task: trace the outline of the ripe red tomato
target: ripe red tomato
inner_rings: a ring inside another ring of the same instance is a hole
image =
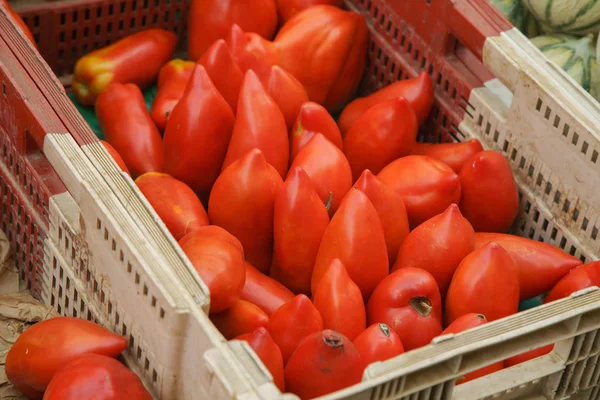
[[[308,297],[302,294],[295,296],[290,302],[283,305],[279,308],[271,315],[267,328],[282,352],[283,360],[285,365],[301,342],[309,335],[323,330],[323,320],[320,314]]]
[[[397,333],[406,351],[421,347],[431,342],[433,338],[442,332],[442,310],[440,293],[434,278],[430,273],[424,270],[415,268],[402,268],[383,279],[377,286],[367,304],[368,324],[384,323]]]
[[[593,286],[600,286],[600,261],[596,261],[581,265],[569,271],[569,273],[560,279],[550,291],[544,300],[544,304],[566,297],[577,291]]]
[[[459,174],[462,168],[473,155],[484,150],[478,139],[472,139],[466,142],[448,143],[416,143],[412,149],[411,154],[416,155],[425,155],[439,160],[443,162],[453,169],[455,173]]]
[[[344,265],[339,259],[334,259],[326,270],[319,283],[314,294],[314,305],[321,315],[323,319],[323,324],[325,328],[334,330],[342,334],[352,340],[365,330],[366,326],[366,313],[363,299],[360,289],[352,280],[348,274]]]
[[[290,290],[277,281],[262,273],[246,261],[245,266],[246,277],[244,286],[241,293],[241,299],[247,301],[256,305],[264,311],[267,315],[271,315],[279,308],[293,299],[294,295]]]
[[[453,203],[442,213],[424,222],[409,233],[399,250],[397,260],[393,267],[392,272],[402,268],[411,267],[424,269],[433,275],[438,285],[442,298],[445,298],[452,277],[457,267],[464,258],[475,249],[474,232],[470,224],[461,214],[457,205]]]
[[[315,134],[320,133],[337,147],[342,150],[343,145],[340,132],[335,121],[325,108],[318,104],[313,102],[307,102],[302,105],[298,114],[293,128],[291,132],[291,153],[290,158],[293,161],[299,152],[309,141]]]
[[[445,307],[447,323],[451,323],[463,315],[470,313],[479,313],[485,315],[490,322],[513,314],[518,311],[519,299],[519,281],[517,268],[510,254],[498,244],[493,241],[467,255],[455,271],[447,294]]]
[[[337,258],[346,266],[349,276],[361,290],[363,298],[367,300],[376,286],[389,272],[388,257],[382,225],[374,206],[364,193],[356,188],[352,188],[345,197],[338,211],[332,219],[323,236],[316,259],[311,280],[312,293],[316,293],[320,281],[333,260]]]
[[[404,348],[400,339],[396,333],[383,323],[377,323],[370,326],[354,339],[353,343],[356,347],[360,355],[365,369],[371,363],[379,361],[384,361],[404,353]]]
[[[382,183],[398,192],[403,198],[408,214],[411,229],[415,228],[422,223],[436,215],[440,214],[452,203],[459,203],[461,196],[461,188],[458,176],[444,163],[431,157],[410,155],[399,159],[386,166],[377,176]]]
[[[291,130],[303,104],[309,101],[306,91],[300,82],[285,70],[278,66],[272,66],[269,74],[263,84],[267,92],[279,108],[286,122],[287,131]]]
[[[241,335],[235,338],[237,340],[243,340],[247,342],[269,371],[273,377],[274,382],[281,392],[285,392],[284,373],[284,365],[281,351],[265,327],[259,327],[254,332]]]
[[[268,315],[257,306],[244,300],[238,300],[233,306],[222,312],[210,315],[211,320],[215,326],[228,341],[240,335],[253,332],[258,328],[267,326],[269,319]]]
[[[360,382],[362,376],[363,366],[359,353],[351,341],[340,333],[328,329],[309,335],[298,347],[285,367],[285,373],[286,389],[290,392],[295,394],[303,400],[307,400],[334,392]]]
[[[550,344],[536,349],[525,352],[507,359],[504,362],[505,367],[508,368],[525,362],[533,359],[538,358],[550,353],[554,349],[554,344]]]

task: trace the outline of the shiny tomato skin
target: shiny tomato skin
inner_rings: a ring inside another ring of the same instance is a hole
[[[285,392],[284,369],[282,354],[279,348],[265,327],[259,327],[254,332],[241,335],[235,338],[235,340],[243,340],[247,342],[269,371],[273,377],[274,383],[283,394]]]
[[[294,298],[294,294],[282,284],[257,270],[254,266],[246,262],[246,277],[244,286],[241,293],[241,299],[247,301],[256,305],[264,311],[269,316],[282,306],[290,301]]]
[[[440,160],[449,166],[455,173],[459,174],[461,169],[472,156],[477,153],[483,151],[483,147],[478,139],[472,139],[466,142],[446,143],[416,143],[412,149],[411,154],[416,155],[425,155]]]
[[[404,348],[400,339],[396,333],[383,323],[377,323],[370,326],[354,339],[353,343],[356,347],[360,355],[365,368],[371,363],[379,361],[384,361],[404,353]]]
[[[306,91],[300,82],[289,73],[279,66],[272,66],[269,74],[266,80],[263,84],[267,92],[278,106],[285,120],[288,133],[292,129],[295,121],[303,104],[309,101]]]
[[[567,297],[577,291],[593,286],[600,286],[600,261],[596,261],[581,265],[571,270],[557,282],[547,295],[544,301],[544,304]]]
[[[317,103],[309,101],[303,104],[300,109],[291,132],[291,149],[290,158],[293,162],[300,150],[304,147],[315,134],[319,133],[340,149],[344,147],[339,129],[335,121],[325,108]]]
[[[249,302],[242,300],[238,300],[234,305],[220,313],[211,314],[210,318],[215,326],[228,341],[240,335],[253,332],[258,328],[267,326],[269,319],[268,315],[257,306]]]

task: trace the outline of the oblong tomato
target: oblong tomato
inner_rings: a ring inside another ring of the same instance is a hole
[[[254,266],[246,262],[246,277],[244,286],[241,293],[241,299],[254,304],[261,308],[266,314],[270,316],[279,308],[293,299],[294,295],[291,291],[282,284],[257,270]]]
[[[412,149],[411,154],[416,155],[425,155],[439,160],[443,162],[453,169],[455,173],[459,174],[461,169],[472,156],[477,153],[483,151],[483,147],[478,139],[472,139],[466,142],[448,143],[416,143]]]
[[[300,110],[301,106],[309,100],[306,91],[300,82],[285,70],[278,66],[272,66],[269,74],[264,83],[267,92],[278,106],[286,122],[287,131],[291,130]]]
[[[320,133],[337,147],[341,149],[344,147],[339,129],[335,121],[326,109],[317,103],[313,102],[306,102],[301,106],[291,133],[291,149],[290,158],[293,162],[299,152],[309,141],[315,134]]]
[[[227,340],[231,340],[240,335],[250,333],[261,327],[266,327],[268,323],[269,319],[268,315],[257,306],[249,302],[243,300],[239,300],[229,308],[219,313],[211,314],[210,319],[216,327]]]
[[[593,286],[600,286],[600,261],[596,261],[581,265],[571,270],[557,282],[547,295],[544,301],[544,304],[566,297],[577,291]]]
[[[186,89],[189,80],[195,68],[196,64],[190,61],[185,61],[181,59],[175,59],[170,61],[162,67],[158,75],[157,88],[156,96],[152,102],[151,115],[160,131],[164,131],[168,119],[172,111],[183,95]]]
[[[360,355],[365,368],[371,363],[379,361],[384,361],[404,353],[404,348],[400,339],[397,334],[384,323],[377,323],[371,325],[354,339],[353,343],[356,347]]]
[[[281,351],[265,327],[258,327],[255,331],[241,335],[235,338],[235,340],[242,340],[247,342],[269,371],[273,377],[274,382],[281,392],[285,392],[284,373],[284,365]]]

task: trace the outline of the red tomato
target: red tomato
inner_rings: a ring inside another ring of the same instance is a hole
[[[593,286],[600,286],[600,261],[596,261],[581,265],[569,271],[569,273],[562,277],[550,291],[544,300],[544,304],[566,297],[577,291]]]
[[[536,349],[525,352],[507,359],[504,362],[505,367],[508,368],[525,362],[533,359],[538,358],[550,353],[554,349],[554,344],[550,344]]]
[[[256,33],[250,32],[245,32],[240,26],[233,24],[226,39],[226,41],[235,62],[242,72],[245,73],[249,70],[254,71],[261,81],[265,81],[269,75],[272,65],[281,65],[281,56],[274,43],[265,39]]]
[[[267,93],[254,72],[249,70],[245,76],[240,93],[236,117],[230,144],[222,166],[222,172],[234,162],[242,157],[254,148],[259,149],[264,155],[266,161],[274,167],[284,179],[288,169],[289,153],[289,140],[284,118],[277,105]]]
[[[288,289],[280,283],[270,277],[263,274],[250,264],[246,262],[246,277],[244,286],[241,293],[241,299],[254,304],[261,308],[266,314],[270,316],[279,308],[290,301],[294,298],[294,294]]]
[[[404,268],[389,275],[379,283],[368,302],[367,307],[368,324],[385,323],[397,333],[406,351],[421,347],[431,342],[433,338],[442,332],[442,310],[440,293],[434,278],[431,274],[424,270],[413,268]]]
[[[311,7],[315,5],[324,4],[328,4],[336,6],[341,8],[343,5],[343,0],[276,0],[280,24],[283,24],[299,12],[307,8]]]
[[[521,237],[507,234],[489,233],[475,233],[475,247],[478,248],[492,241],[496,242],[510,253],[519,271],[520,300],[524,300],[532,298],[548,291],[563,277],[568,274],[570,270],[582,264],[581,260],[572,256],[552,245]]]
[[[458,318],[469,313],[479,313],[485,315],[490,322],[513,314],[518,311],[519,299],[519,287],[518,270],[513,260],[508,252],[498,244],[493,241],[467,255],[456,269],[448,290],[445,307],[447,324],[450,324]]]
[[[239,239],[243,247],[246,259],[250,263],[263,273],[267,272],[271,263],[271,259],[273,244],[273,211],[276,194],[283,183],[280,176],[274,168],[268,164],[264,156],[260,150],[254,149],[232,164],[220,175],[211,191],[208,208],[209,219],[214,224],[222,227]]]
[[[327,210],[317,193],[312,182],[306,173],[300,167],[296,167],[291,170],[284,184],[276,196],[274,211],[274,257],[270,272],[270,276],[282,283],[296,293],[310,293],[310,287],[313,268],[323,235],[329,223],[329,218]]]
[[[344,265],[339,259],[333,259],[321,279],[314,293],[314,303],[316,308],[323,318],[323,324],[325,328],[334,330],[342,334],[352,340],[365,330],[366,326],[366,313],[363,298],[360,289],[352,280],[348,274]]]
[[[194,192],[184,183],[166,174],[154,172],[150,172],[140,176],[134,181],[142,193],[168,228],[175,240],[179,240],[188,233],[198,230],[200,228],[209,224],[208,217],[204,208],[200,200]]]
[[[353,343],[356,347],[360,355],[365,368],[367,368],[372,362],[383,361],[404,353],[404,348],[400,339],[396,333],[383,323],[377,323],[370,326],[354,339]]]
[[[189,80],[196,66],[195,62],[179,59],[173,59],[163,66],[160,71],[158,76],[156,96],[152,102],[151,115],[160,131],[164,131],[168,119],[173,109],[180,100],[185,92]]]
[[[231,138],[235,116],[225,100],[212,83],[204,67],[196,66],[182,97],[173,110],[168,120],[164,135],[164,148],[165,172],[187,184],[197,193],[208,194],[219,174]]]
[[[317,255],[311,281],[312,293],[315,293],[321,280],[333,260],[337,258],[346,266],[349,276],[359,287],[365,300],[369,298],[376,285],[387,276],[389,269],[388,259],[383,230],[379,217],[372,203],[362,191],[352,188],[345,197],[338,211],[333,217],[324,234]]]
[[[284,373],[284,365],[281,351],[269,333],[264,327],[259,327],[254,332],[241,335],[235,338],[237,340],[243,340],[247,342],[269,371],[273,377],[274,382],[281,392],[285,392]]]
[[[408,214],[411,229],[415,228],[422,223],[436,215],[441,214],[452,203],[458,203],[461,197],[461,188],[458,176],[447,165],[440,161],[426,156],[418,156],[410,155],[394,161],[384,168],[377,176],[382,183],[398,192],[403,198]]]
[[[285,366],[300,343],[309,335],[323,330],[323,320],[320,314],[308,297],[302,294],[295,297],[289,302],[277,309],[271,316],[267,327],[271,335],[281,350]]]
[[[459,174],[461,189],[461,197],[459,205],[461,211],[477,232],[507,232],[517,216],[519,209],[518,191],[514,180],[511,168],[506,158],[500,153],[493,151],[482,151],[471,157],[466,163]]]
[[[268,315],[257,306],[244,300],[238,300],[233,306],[222,312],[210,315],[210,319],[216,327],[228,341],[243,334],[250,333],[261,327],[266,327],[269,321]]]
[[[188,54],[191,60],[198,60],[215,40],[225,37],[232,24],[236,24],[249,31],[254,32],[268,39],[272,37],[278,25],[277,8],[274,0],[194,0],[189,9],[187,38],[188,46]]]
[[[222,95],[227,102],[234,113],[237,112],[238,99],[244,76],[244,75],[234,60],[230,50],[225,40],[219,39],[213,43],[198,62],[198,64],[204,67],[215,87]]]
[[[353,179],[357,179],[365,169],[369,169],[376,174],[392,161],[409,154],[416,141],[418,126],[416,117],[408,102],[403,98],[395,98],[375,105],[358,118],[343,140],[344,150],[352,169]]]
[[[328,202],[331,195],[331,204],[329,210],[329,215],[332,216],[337,210],[343,198],[352,185],[352,175],[349,163],[342,151],[329,141],[321,134],[315,134],[310,140],[302,149],[294,160],[290,168],[291,169],[298,167],[302,168],[309,176],[315,185],[316,190],[323,202]]]
[[[310,140],[315,134],[319,133],[340,149],[344,148],[340,132],[335,121],[325,108],[314,102],[306,102],[301,106],[291,133],[291,160],[293,161],[299,152]]]
[[[6,357],[5,368],[6,375],[12,384],[20,391],[27,394],[31,398],[41,399],[44,392],[58,370],[68,363],[85,354],[96,354],[111,357],[117,357],[127,346],[127,339],[121,336],[116,335],[99,325],[82,319],[71,317],[56,317],[33,324],[21,334],[10,349]]]
[[[402,80],[383,88],[368,96],[356,99],[346,106],[340,116],[338,122],[342,136],[345,136],[357,119],[374,105],[382,101],[390,100],[401,97],[405,98],[409,102],[415,113],[420,126],[427,118],[433,105],[434,97],[434,91],[431,79],[427,72],[423,71],[416,78],[410,79]]]
[[[138,376],[124,365],[115,359],[101,355],[93,354],[86,354],[62,366],[54,376],[44,395],[43,400],[79,400],[83,399],[110,400],[126,399],[131,400],[152,400],[152,396],[146,389]]]
[[[360,355],[351,341],[343,335],[331,330],[324,330],[312,334],[303,341],[296,350],[285,367],[286,390],[299,396],[301,400],[310,399],[328,394],[360,382],[363,370]]]
[[[126,174],[131,175],[125,163],[119,153],[107,142],[103,140],[99,140],[99,141],[105,148],[123,172],[128,173]]]
[[[443,162],[453,169],[455,173],[459,174],[461,169],[472,156],[484,150],[478,139],[473,139],[465,142],[432,144],[430,143],[416,143],[412,149],[411,154],[416,155],[425,155],[439,160]]]
[[[365,170],[357,181],[354,186],[365,193],[375,208],[380,218],[386,242],[386,246],[388,253],[389,265],[394,265],[401,245],[409,233],[409,226],[406,208],[400,194],[382,184],[376,176],[372,174],[370,170]]]
[[[264,84],[264,86],[271,97],[278,106],[286,122],[287,131],[291,130],[298,115],[301,107],[304,103],[308,102],[308,96],[305,89],[299,81],[279,66],[273,66]]]
[[[445,298],[452,277],[457,267],[464,258],[475,249],[474,232],[470,224],[461,214],[456,204],[452,204],[442,213],[424,222],[409,233],[399,250],[397,260],[392,269],[394,271],[409,267],[424,269],[433,275],[438,285],[442,298]]]
[[[183,237],[179,242],[182,250],[188,257],[204,283],[209,287],[211,301],[210,308],[210,313],[218,313],[232,306],[240,297],[245,281],[245,274],[244,253],[238,240],[223,229],[216,226],[199,228]]]

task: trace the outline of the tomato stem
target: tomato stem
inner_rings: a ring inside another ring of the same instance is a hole
[[[324,334],[323,338],[326,345],[333,348],[342,347],[343,345],[343,341],[341,337],[338,333],[334,332],[329,332],[331,333]]]
[[[425,317],[429,316],[431,313],[433,308],[430,300],[425,297],[420,296],[410,299],[409,304],[420,316]]]
[[[325,207],[327,211],[329,211],[331,207],[333,199],[333,194],[331,190],[329,193],[329,195],[327,201],[325,203]]]
[[[390,337],[390,329],[388,325],[383,323],[379,323],[379,327],[382,332],[386,337]]]

